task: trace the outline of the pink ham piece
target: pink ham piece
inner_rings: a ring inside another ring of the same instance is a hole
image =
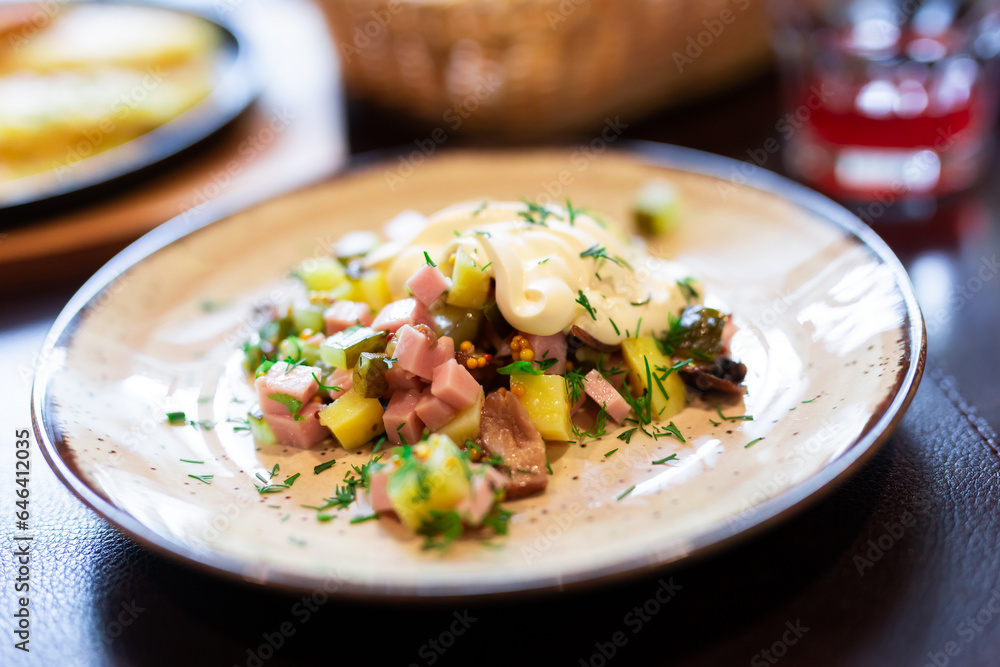
[[[383,416],[383,420],[388,439],[395,444],[415,444],[421,440],[423,432],[424,424],[416,414],[416,407],[420,397],[419,393],[411,391],[405,392],[396,392],[389,401]]]
[[[324,382],[325,385],[331,387],[339,387],[340,391],[328,390],[330,398],[334,400],[353,388],[353,370],[347,369],[335,369]]]
[[[429,381],[437,367],[455,356],[454,343],[450,337],[444,336],[438,339],[430,328],[426,326],[403,325],[396,333],[394,355],[397,360],[397,365],[403,370]]]
[[[288,407],[267,397],[276,393],[285,394],[293,399],[305,404],[309,402],[317,392],[318,386],[316,378],[321,377],[322,370],[311,366],[296,366],[289,371],[289,364],[285,362],[277,362],[271,366],[267,373],[255,380],[254,385],[261,411],[267,414],[289,415]]]
[[[428,307],[442,295],[449,288],[449,281],[438,268],[429,264],[424,264],[405,283],[419,302]]]
[[[379,513],[394,512],[394,509],[389,498],[387,491],[387,487],[390,473],[388,469],[383,469],[371,475],[367,493],[367,500],[374,512]]]
[[[377,315],[371,325],[372,329],[395,332],[405,325],[425,324],[429,327],[433,325],[433,318],[426,306],[416,299],[410,298],[393,302],[385,306]]]
[[[553,374],[564,375],[567,351],[567,343],[565,334],[558,333],[552,335],[544,336],[529,334],[521,334],[529,343],[534,353],[534,360],[537,362],[555,359],[556,363],[545,370],[545,374]]]
[[[433,395],[456,409],[463,409],[475,403],[479,393],[480,385],[465,367],[458,364],[456,360],[452,358],[434,369],[431,390]]]
[[[497,492],[508,487],[509,481],[507,477],[492,467],[486,466],[482,474],[478,474],[478,470],[474,473],[471,482],[471,494],[456,506],[456,510],[463,519],[465,523],[471,526],[479,526],[495,504]]]
[[[324,311],[325,332],[328,336],[356,325],[368,326],[372,324],[373,316],[370,307],[364,303],[345,300],[341,300],[336,302]]]
[[[416,411],[417,415],[430,431],[436,431],[450,422],[455,416],[457,412],[452,406],[432,394],[429,387],[424,390],[416,406]]]
[[[299,412],[300,419],[296,419],[286,411],[285,414],[264,413],[264,419],[274,434],[277,443],[301,449],[307,449],[321,442],[330,436],[330,431],[318,420],[318,413],[322,407],[321,403],[313,402],[308,402]]]
[[[389,392],[413,390],[420,391],[424,388],[425,382],[415,375],[401,368],[397,362],[388,370],[385,375],[389,388]]]
[[[612,384],[605,379],[597,369],[593,369],[584,377],[584,391],[589,396],[600,406],[604,407],[606,414],[618,423],[622,423],[632,410],[628,403]]]

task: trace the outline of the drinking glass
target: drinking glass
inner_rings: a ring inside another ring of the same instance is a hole
[[[785,139],[785,165],[792,174],[841,199],[858,200],[936,197],[965,188],[977,179],[990,155],[997,96],[996,56],[1000,49],[1000,12],[996,1],[922,0],[771,0],[769,7],[773,22],[773,40],[781,72],[786,114],[777,127]]]

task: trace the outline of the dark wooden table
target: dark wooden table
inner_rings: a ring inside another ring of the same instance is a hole
[[[1000,665],[1000,455],[994,429],[1000,428],[1000,384],[995,380],[1000,325],[999,202],[994,189],[1000,162],[979,189],[945,203],[924,220],[876,225],[911,270],[929,324],[930,360],[923,384],[896,434],[867,467],[833,494],[788,523],[725,553],[655,576],[603,588],[502,603],[394,606],[333,602],[318,606],[304,619],[291,611],[303,599],[214,579],[142,549],[83,506],[58,483],[36,451],[32,489],[35,541],[32,546],[31,654],[13,650],[14,569],[12,531],[14,429],[30,429],[28,406],[32,359],[49,325],[77,285],[42,291],[33,289],[30,271],[21,276],[22,296],[2,301],[0,348],[7,373],[2,391],[5,518],[0,542],[2,571],[0,665],[235,665],[362,664],[385,665],[607,665],[616,664],[755,665]],[[774,79],[767,74],[725,95],[642,120],[629,120],[623,137],[669,141],[745,159],[773,135],[779,117]],[[425,135],[426,128],[354,102],[350,108],[351,141],[355,152],[390,149]],[[680,587],[667,605],[654,604],[655,593],[666,584]],[[779,157],[771,156],[764,166],[780,170]]]

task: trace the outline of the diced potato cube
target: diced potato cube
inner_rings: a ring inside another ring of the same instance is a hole
[[[308,290],[319,291],[331,290],[346,281],[346,273],[342,264],[332,257],[322,257],[304,260],[299,266],[296,273],[303,282]]]
[[[469,439],[473,440],[478,437],[480,433],[481,413],[485,398],[482,388],[480,388],[475,403],[460,411],[456,415],[450,422],[436,432],[450,438],[455,442],[464,442]]]
[[[510,376],[511,388],[518,384],[524,388],[524,394],[520,398],[530,417],[544,439],[549,440],[566,441],[571,439],[573,427],[570,416],[570,406],[563,376],[559,375],[544,375],[514,374]]]
[[[404,524],[416,532],[425,520],[432,518],[432,511],[445,512],[453,510],[471,493],[470,470],[467,463],[462,459],[460,451],[451,439],[435,434],[425,442],[412,447],[408,458],[402,460],[400,467],[390,474],[386,489],[390,502]]]
[[[324,426],[328,427],[343,447],[348,450],[358,448],[384,432],[383,409],[378,399],[362,397],[351,389],[319,412],[319,420]]]
[[[385,306],[392,301],[391,295],[383,272],[379,270],[370,270],[363,273],[355,284],[358,300],[368,304],[372,308],[376,311],[380,310]]]
[[[491,279],[461,247],[456,253],[451,286],[446,300],[448,304],[467,308],[482,309],[486,303]]]
[[[652,404],[651,417],[654,421],[670,419],[683,410],[686,405],[686,394],[684,384],[677,372],[671,372],[664,378],[664,369],[670,369],[672,360],[661,353],[654,339],[648,335],[623,340],[621,344],[625,360],[633,376],[642,387],[652,392]],[[652,383],[651,389],[647,380],[647,362],[649,370],[649,379]],[[659,384],[655,378],[660,378]]]
[[[336,301],[341,300],[356,301],[360,301],[358,287],[356,281],[348,279],[326,292],[330,300]]]

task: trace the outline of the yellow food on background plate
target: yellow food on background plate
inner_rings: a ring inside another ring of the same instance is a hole
[[[198,17],[161,8],[106,4],[82,4],[43,14],[44,20],[8,26],[0,46],[0,180],[11,180],[45,171],[72,168],[80,161],[118,146],[174,119],[209,95],[221,36],[217,27]]]
[[[350,451],[374,441],[374,453],[360,475],[345,480],[343,509],[363,490],[373,513],[366,517],[393,516],[437,546],[472,530],[504,531],[510,514],[500,503],[545,490],[550,472],[548,446],[616,434],[626,447],[637,430],[652,438],[683,438],[671,419],[685,408],[689,394],[741,393],[746,368],[728,355],[728,315],[704,305],[703,286],[678,263],[649,255],[643,242],[597,214],[581,208],[520,202],[481,201],[455,205],[426,218],[406,211],[407,224],[386,224],[388,239],[356,232],[333,246],[330,256],[305,260],[295,272],[304,288],[296,301],[273,309],[271,320],[245,346],[244,368],[252,375],[258,402],[247,422],[260,444],[310,448],[331,438]],[[650,213],[637,205],[636,217]]]

